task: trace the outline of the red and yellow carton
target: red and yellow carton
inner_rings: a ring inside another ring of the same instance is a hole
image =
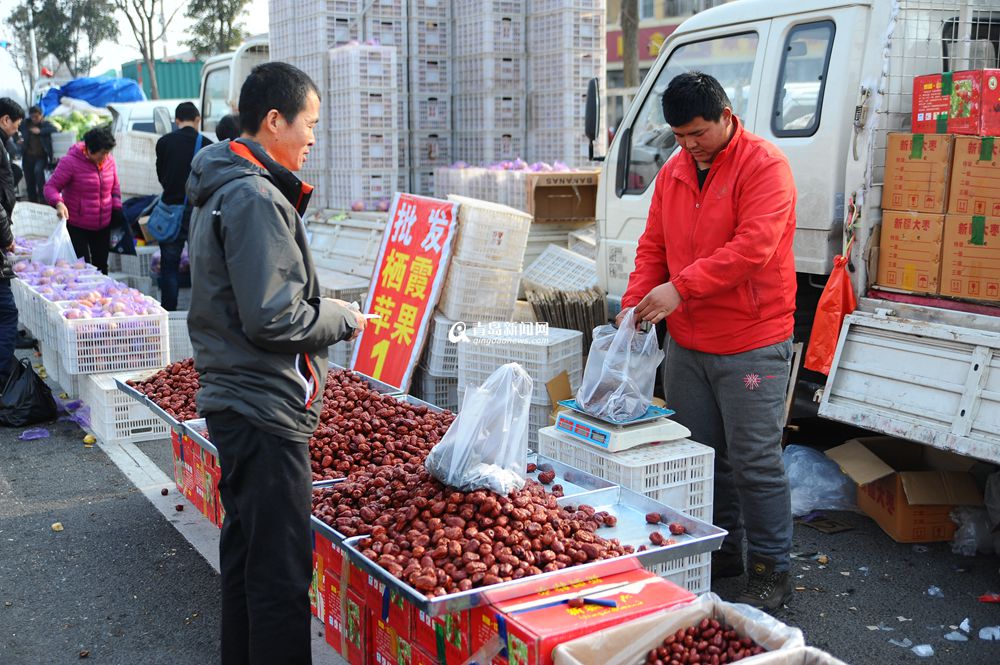
[[[941,73],[914,77],[911,128],[914,133],[949,133],[978,136],[1000,136],[1000,69],[984,69]]]
[[[944,215],[936,214],[889,211],[883,213],[878,264],[877,281],[879,286],[900,289],[911,292],[927,294],[939,293],[945,219]]]
[[[471,611],[465,611],[433,617],[414,609],[413,614],[413,637],[416,644],[428,653],[436,655],[439,662],[449,665],[464,663],[471,654]]]
[[[945,219],[944,246],[942,260],[941,294],[951,296],[996,302],[1000,301],[1000,217],[948,214]]]
[[[182,495],[184,492],[184,443],[182,435],[171,428],[171,440],[173,452],[173,475],[176,488]]]
[[[385,622],[380,619],[373,613],[372,620],[374,661],[375,665],[439,665],[439,661],[415,644],[413,640],[402,637]]]
[[[1000,217],[1000,142],[993,137],[968,137],[960,136],[955,139],[948,212],[954,214],[978,215]]]
[[[373,575],[367,573],[365,577],[366,597],[367,607],[372,611],[376,618],[383,622],[397,635],[408,641],[413,635],[413,606],[393,589],[388,587]]]
[[[327,574],[339,574],[340,570],[334,568],[334,555],[332,542],[320,533],[312,530],[313,552],[313,573],[309,593],[311,610],[314,616],[325,622],[326,614],[325,595],[324,591],[326,587],[325,578]],[[329,573],[326,568],[330,568]]]
[[[183,439],[184,461],[184,486],[183,491],[184,495],[194,506],[200,512],[204,512],[203,490],[199,491],[202,481],[204,472],[202,456],[202,448],[184,435]]]
[[[686,590],[641,568],[604,577],[595,576],[539,593],[535,593],[472,610],[472,648],[474,653],[498,638],[507,649],[491,661],[497,665],[552,665],[552,650],[559,644],[596,631],[694,600],[695,596]],[[572,597],[593,598],[602,601],[614,601],[614,607],[597,604],[586,604],[582,607],[572,608],[563,601]],[[499,637],[506,634],[506,642]]]
[[[887,148],[882,205],[883,209],[931,213],[944,213],[948,205],[948,195],[953,146],[953,137],[948,135],[931,134],[890,133],[887,138]]]
[[[327,592],[326,604],[327,616],[325,623],[325,638],[327,643],[352,665],[365,665],[370,662],[371,646],[371,621],[364,605],[365,601],[364,595],[348,586],[346,596],[342,596],[341,581],[339,575],[326,576]]]

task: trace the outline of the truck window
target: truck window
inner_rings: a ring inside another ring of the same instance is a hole
[[[822,21],[794,26],[787,36],[782,57],[772,116],[772,130],[775,137],[801,137],[814,135],[819,125],[824,91],[835,29],[833,21]]]
[[[219,120],[230,112],[227,100],[229,94],[230,68],[228,66],[209,72],[206,76],[202,102],[203,108],[201,109],[203,118],[202,131],[209,132],[214,132]]]
[[[663,116],[661,97],[668,84],[675,76],[688,71],[700,71],[716,77],[725,89],[733,105],[734,112],[740,117],[749,106],[750,83],[758,44],[758,35],[754,33],[743,33],[683,44],[673,50],[641,107],[632,129],[625,193],[634,194],[643,192],[655,179],[657,174],[676,146],[676,141]]]

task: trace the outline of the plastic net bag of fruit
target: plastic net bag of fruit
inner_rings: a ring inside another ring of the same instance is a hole
[[[518,363],[508,363],[495,370],[480,387],[470,386],[466,391],[460,412],[439,443],[432,448],[425,462],[425,466],[433,477],[445,484],[463,491],[486,489],[505,495],[524,486],[527,455],[528,422],[532,390],[532,379]]]
[[[637,329],[633,309],[629,307],[619,329],[610,324],[594,328],[593,339],[582,382],[576,396],[577,403],[585,412],[605,420],[615,422],[625,422],[643,416],[651,403],[657,370],[664,356],[653,328],[647,332]]]

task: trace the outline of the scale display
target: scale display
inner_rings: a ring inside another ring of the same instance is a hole
[[[559,413],[556,421],[555,428],[580,440],[610,452],[625,450],[648,443],[671,441],[690,437],[690,430],[668,418],[676,412],[666,408],[651,406],[643,416],[626,423],[609,422],[590,415],[582,411],[575,400],[565,400],[558,403],[572,411]]]

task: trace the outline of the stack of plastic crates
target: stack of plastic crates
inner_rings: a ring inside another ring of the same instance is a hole
[[[59,316],[56,337],[57,352],[67,374],[87,374],[137,370],[162,367],[168,363],[169,353],[169,331],[167,311],[160,309],[152,314],[86,319],[66,319]]]
[[[569,233],[567,244],[569,250],[586,257],[592,260],[596,260],[597,249],[596,228],[594,224],[588,224],[587,226]]]
[[[530,161],[562,161],[573,167],[587,166],[587,141],[583,133],[587,84],[590,79],[596,77],[601,80],[600,90],[604,90],[606,49],[605,34],[606,0],[533,0],[529,5],[530,12],[527,16],[528,102],[527,153]],[[603,149],[603,139],[597,147]]]
[[[457,394],[458,347],[454,335],[460,334],[454,326],[457,322],[436,311],[428,331],[427,340],[418,370],[413,379],[413,389],[421,399],[441,407],[456,411],[458,407]]]
[[[455,158],[474,164],[484,164],[525,157],[527,120],[525,97],[527,88],[526,65],[526,35],[525,16],[527,0],[489,0],[481,3],[455,3],[455,40],[453,69],[455,136],[453,150]]]
[[[169,339],[169,362],[171,363],[187,359],[193,357],[193,351],[187,321],[188,311],[170,311],[168,315]]]
[[[574,291],[583,290],[597,285],[596,262],[561,246],[552,244],[548,246],[539,257],[524,270],[525,289],[532,286],[565,291]]]
[[[539,453],[640,493],[679,510],[695,518],[711,522],[713,517],[714,483],[714,449],[689,440],[642,445],[628,450],[609,452],[579,440],[553,427],[547,427],[539,433]],[[698,595],[709,589],[711,573],[711,554],[706,553],[655,566],[653,571]]]
[[[448,162],[453,153],[451,142],[453,101],[451,96],[453,31],[450,0],[419,0],[410,4],[408,54],[410,65],[414,69],[407,106],[410,135],[406,140],[407,148],[405,158],[409,167],[410,191],[424,195],[433,195],[433,171],[435,167]],[[429,154],[423,150],[436,150],[441,154]],[[435,143],[429,143],[429,136],[435,136]]]
[[[169,426],[146,407],[118,389],[116,380],[144,379],[155,369],[141,372],[102,374],[93,374],[80,377],[80,398],[90,410],[90,428],[96,437],[105,443],[136,442],[170,438]]]

